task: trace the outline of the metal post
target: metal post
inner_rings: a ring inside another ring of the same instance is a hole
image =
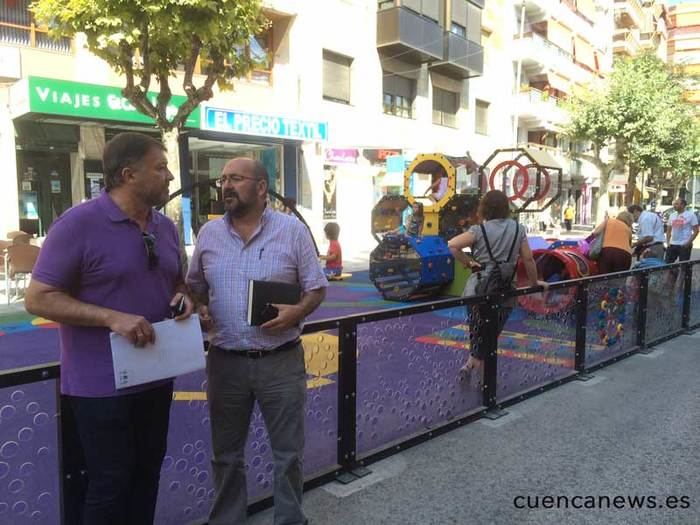
[[[61,501],[60,505],[63,525],[81,525],[83,521],[83,509],[87,487],[87,470],[77,430],[75,418],[67,400],[58,393],[59,417],[58,438],[60,485]]]
[[[579,284],[577,288],[576,303],[576,328],[575,351],[575,370],[582,373],[586,367],[586,345],[587,323],[588,299],[588,284]]]
[[[344,470],[349,471],[355,467],[356,461],[356,400],[357,378],[357,324],[353,321],[341,322],[339,329],[338,384],[338,431],[337,462]]]
[[[647,272],[643,272],[639,277],[640,282],[639,289],[638,317],[637,330],[637,345],[640,350],[646,348],[646,325],[647,311],[648,289],[649,275]]]
[[[693,265],[685,262],[683,267],[684,273],[683,306],[682,311],[682,328],[687,331],[690,327],[690,310],[691,304],[692,282]]]
[[[483,398],[483,404],[488,410],[492,410],[496,409],[497,390],[497,373],[498,367],[497,358],[498,336],[497,330],[500,307],[503,297],[490,297],[484,307],[482,313],[486,314],[482,321],[484,324],[482,345],[483,343],[485,351],[484,355]]]

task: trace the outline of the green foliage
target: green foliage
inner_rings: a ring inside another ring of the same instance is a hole
[[[693,107],[683,99],[683,75],[673,70],[650,52],[631,58],[617,60],[612,74],[602,91],[582,94],[571,101],[571,120],[567,132],[573,139],[588,140],[601,147],[615,145],[617,161],[622,161],[636,171],[651,168],[682,170],[687,173],[687,168],[697,163],[698,128]]]
[[[253,66],[244,49],[250,38],[264,27],[265,22],[260,13],[260,0],[35,0],[30,7],[39,22],[48,26],[53,37],[73,37],[78,33],[85,33],[89,50],[126,77],[126,86],[123,93],[141,112],[154,118],[162,130],[179,129],[191,111],[200,103],[213,95],[212,88],[215,83],[221,88],[230,88],[233,80],[244,75]],[[171,96],[169,82],[178,68],[184,65],[183,87],[188,99],[171,121],[166,118],[166,108]],[[159,83],[159,97],[155,106],[145,97],[153,77]],[[206,77],[200,88],[193,85],[193,72],[198,59],[201,64],[202,74]]]

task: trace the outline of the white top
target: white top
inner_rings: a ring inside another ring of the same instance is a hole
[[[663,221],[655,213],[648,211],[642,211],[638,220],[639,229],[638,236],[639,238],[652,237],[652,243],[661,242],[662,244],[665,240],[665,236],[663,226]]]
[[[680,214],[674,211],[669,218],[669,223],[672,229],[670,245],[683,245],[690,241],[694,227],[698,226],[698,221],[696,216],[692,211],[686,210]]]
[[[446,177],[441,177],[440,179],[440,183],[438,189],[435,193],[435,196],[436,200],[440,200],[446,193],[448,188],[448,178]]]

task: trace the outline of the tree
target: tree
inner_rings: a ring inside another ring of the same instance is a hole
[[[612,75],[598,94],[589,92],[574,97],[571,106],[571,121],[566,132],[574,139],[592,141],[593,155],[578,155],[583,159],[592,161],[601,171],[601,199],[603,206],[599,206],[597,220],[601,220],[606,207],[608,176],[613,169],[628,172],[626,199],[627,205],[632,203],[637,175],[640,171],[655,168],[667,169],[678,164],[678,159],[687,145],[690,131],[693,127],[693,114],[690,106],[683,98],[683,76],[672,69],[651,53],[646,53],[636,57],[616,60]],[[599,154],[605,146],[614,150],[614,158],[606,163]]]
[[[47,25],[53,37],[74,37],[80,32],[86,36],[87,48],[125,78],[125,86],[121,92],[139,112],[153,118],[167,148],[170,169],[175,175],[174,191],[180,188],[178,136],[189,114],[202,102],[212,98],[215,83],[221,89],[231,88],[233,81],[247,73],[254,64],[245,50],[250,38],[264,27],[265,21],[260,12],[260,0],[35,0],[30,7],[39,23]],[[172,96],[170,80],[181,76],[186,100],[169,119],[167,111]],[[181,208],[179,198],[167,213],[181,225]],[[203,80],[200,86],[195,86],[195,68],[199,63]],[[153,81],[158,86],[157,97],[148,96]]]
[[[616,150],[616,155],[611,159],[604,160],[603,156],[616,127],[616,120],[610,110],[606,86],[601,90],[586,90],[572,98],[568,106],[571,118],[565,133],[573,140],[578,141],[589,142],[591,146],[589,153],[573,153],[575,157],[592,163],[599,172],[600,181],[596,222],[602,221],[608,202],[608,186],[611,173],[618,167],[623,164],[622,143]]]

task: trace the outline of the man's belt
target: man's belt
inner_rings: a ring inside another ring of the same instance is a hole
[[[238,356],[256,359],[293,349],[301,344],[301,339],[297,338],[297,339],[284,343],[281,345],[272,349],[264,350],[266,349],[227,349],[211,344],[208,349],[219,350],[233,354]]]

